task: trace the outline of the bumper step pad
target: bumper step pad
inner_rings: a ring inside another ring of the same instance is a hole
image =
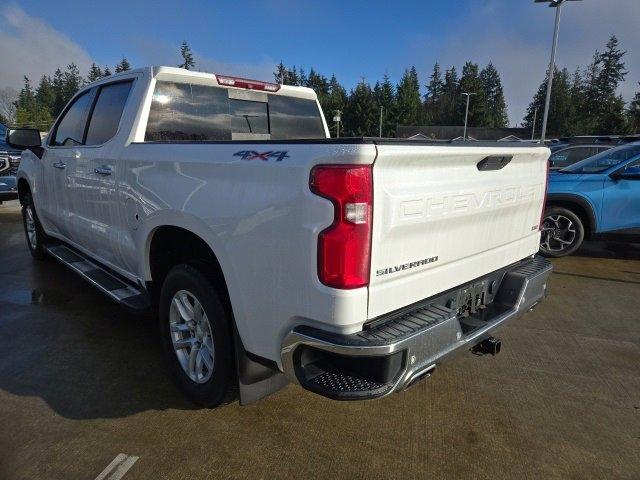
[[[118,303],[128,308],[135,310],[144,310],[150,307],[148,297],[142,289],[127,282],[118,276],[81,253],[63,244],[52,244],[45,247],[48,253],[54,258],[78,274],[94,286]]]

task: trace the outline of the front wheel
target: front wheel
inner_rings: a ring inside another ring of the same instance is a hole
[[[34,206],[33,199],[30,193],[27,193],[23,200],[22,212],[24,228],[28,247],[30,252],[33,257],[39,260],[42,260],[46,258],[46,251],[44,245],[47,238],[41,225]]]
[[[201,271],[190,265],[180,264],[171,269],[162,286],[159,305],[159,318],[162,338],[172,374],[180,387],[192,400],[207,407],[213,407],[231,400],[235,396],[236,386],[231,327],[231,321],[214,286]]]
[[[540,252],[547,257],[560,257],[572,254],[580,247],[584,239],[585,231],[582,220],[572,211],[568,209],[560,207],[551,207],[546,211],[542,225],[541,234]]]

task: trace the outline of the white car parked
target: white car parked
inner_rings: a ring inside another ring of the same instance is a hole
[[[17,179],[29,248],[34,257],[54,256],[126,308],[157,310],[163,340],[173,373],[183,389],[196,401],[212,407],[233,397],[238,388],[243,405],[277,390],[290,380],[320,395],[343,400],[375,398],[399,391],[426,376],[450,353],[466,350],[497,353],[501,343],[490,335],[495,329],[543,300],[551,264],[537,256],[550,150],[535,145],[474,142],[450,144],[365,138],[331,139],[315,93],[309,89],[163,67],[151,67],[124,72],[87,85],[68,104],[41,146],[36,131],[13,130],[9,142],[31,149],[23,154]]]

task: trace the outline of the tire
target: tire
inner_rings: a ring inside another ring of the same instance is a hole
[[[188,397],[196,403],[211,408],[229,402],[235,398],[237,387],[233,349],[232,322],[228,315],[214,286],[201,271],[191,265],[181,264],[171,269],[162,285],[159,302],[159,320],[162,340],[172,375],[177,384]]]
[[[22,209],[22,214],[26,240],[27,240],[27,245],[32,256],[39,260],[43,260],[47,258],[47,254],[44,246],[48,238],[43,229],[37,215],[31,194],[27,193],[24,197]]]
[[[545,213],[542,226],[540,249],[540,253],[547,257],[557,258],[569,255],[573,253],[582,245],[585,234],[585,229],[582,221],[579,216],[569,209],[561,207],[550,207]]]

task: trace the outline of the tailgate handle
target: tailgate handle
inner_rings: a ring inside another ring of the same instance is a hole
[[[478,162],[477,167],[479,171],[484,171],[499,170],[505,167],[512,160],[513,156],[489,156]]]

